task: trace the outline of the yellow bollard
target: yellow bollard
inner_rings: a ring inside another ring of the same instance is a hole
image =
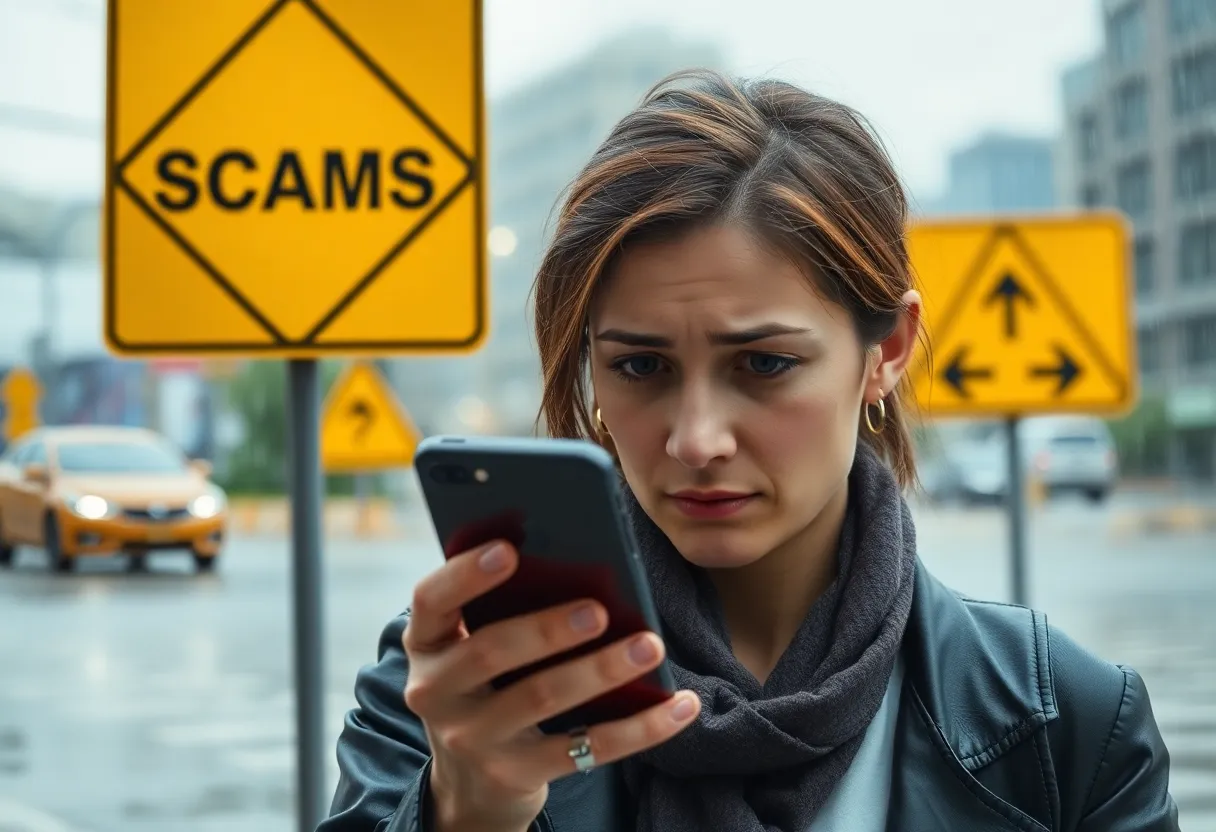
[[[372,527],[373,523],[372,512],[373,507],[367,497],[357,497],[356,507],[355,535],[359,538],[367,538],[372,536]]]
[[[1047,495],[1047,491],[1044,480],[1040,472],[1036,470],[1032,469],[1028,475],[1026,484],[1027,492],[1027,503],[1032,508],[1040,508],[1046,501]]]

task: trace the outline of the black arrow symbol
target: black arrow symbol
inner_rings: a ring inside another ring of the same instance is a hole
[[[1035,378],[1042,378],[1047,377],[1058,378],[1058,385],[1055,396],[1060,396],[1082,373],[1081,368],[1062,347],[1057,344],[1054,348],[1058,361],[1055,366],[1035,366],[1030,369],[1030,377]]]
[[[350,407],[348,413],[353,418],[361,420],[361,423],[357,429],[355,435],[357,440],[361,440],[363,436],[370,428],[374,420],[374,410],[365,400],[359,399],[354,402]]]
[[[990,379],[994,376],[991,368],[964,367],[969,349],[967,345],[958,349],[942,373],[942,377],[961,397],[970,398],[970,393],[967,386],[968,379]]]
[[[1016,320],[1016,304],[1020,298],[1029,307],[1034,306],[1034,298],[1017,280],[1012,273],[1006,273],[987,297],[985,305],[990,306],[999,301],[1003,301],[1005,305],[1005,336],[1010,339],[1015,338],[1017,333]]]

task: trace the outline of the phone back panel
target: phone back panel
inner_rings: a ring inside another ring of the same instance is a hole
[[[608,610],[608,630],[597,640],[495,679],[495,686],[506,686],[532,673],[647,629],[659,633],[659,624],[635,542],[624,512],[617,472],[610,456],[596,445],[572,440],[436,437],[423,441],[414,461],[446,558],[494,539],[509,540],[521,553],[519,569],[507,582],[468,604],[463,613],[470,632],[493,622],[583,598],[597,599]],[[626,716],[668,698],[675,689],[666,663],[657,671],[540,726],[551,734]]]

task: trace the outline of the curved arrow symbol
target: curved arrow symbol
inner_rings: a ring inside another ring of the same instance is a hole
[[[1035,366],[1030,369],[1029,373],[1032,378],[1040,378],[1049,377],[1058,379],[1058,386],[1054,395],[1058,397],[1082,374],[1082,370],[1062,346],[1056,344],[1054,348],[1058,363],[1053,366]]]
[[[1017,328],[1016,305],[1020,299],[1027,307],[1034,307],[1034,298],[1017,280],[1013,273],[1006,273],[987,297],[984,306],[990,306],[999,301],[1003,301],[1005,305],[1005,336],[1009,339],[1015,338],[1017,334]]]
[[[962,346],[956,351],[944,370],[941,377],[948,384],[963,398],[970,398],[970,391],[967,384],[970,379],[991,379],[994,371],[990,368],[965,367],[966,359],[970,346]]]
[[[374,422],[374,410],[368,402],[362,399],[354,401],[347,412],[351,417],[360,420],[361,423],[356,430],[355,438],[360,441]]]

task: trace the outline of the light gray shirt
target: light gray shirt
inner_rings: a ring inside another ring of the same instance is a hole
[[[903,673],[902,660],[897,658],[882,704],[867,729],[861,745],[847,772],[838,784],[807,832],[883,832],[886,828],[892,776],[896,728],[898,719]]]

